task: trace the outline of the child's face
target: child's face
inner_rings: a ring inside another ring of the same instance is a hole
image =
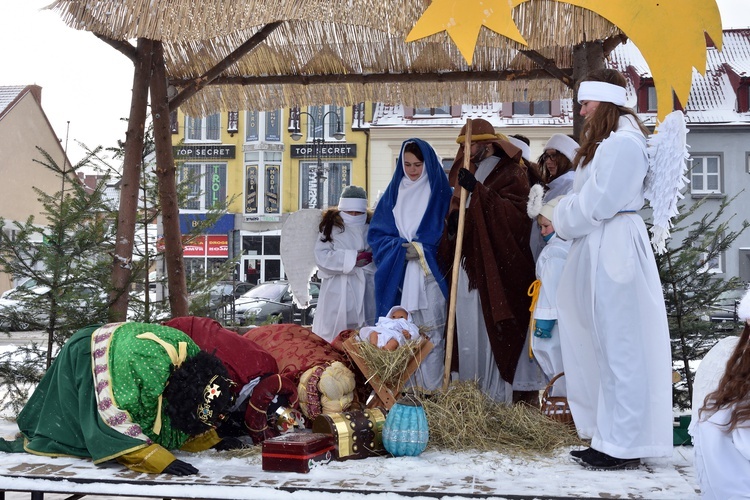
[[[542,215],[538,215],[537,221],[540,227],[541,235],[546,236],[554,232],[555,231],[552,222],[547,218]]]
[[[405,310],[401,309],[396,309],[391,315],[391,319],[408,319],[408,314]]]

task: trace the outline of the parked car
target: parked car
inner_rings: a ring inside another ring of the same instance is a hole
[[[319,282],[309,282],[310,306],[304,310],[298,309],[294,304],[288,281],[284,280],[278,280],[269,282],[260,283],[235,301],[235,315],[236,321],[243,325],[258,325],[270,322],[277,323],[294,323],[295,312],[302,314],[300,321],[309,325],[313,320],[319,293]]]
[[[213,286],[209,292],[209,307],[215,309],[222,305],[237,299],[252,289],[256,285],[246,282],[220,281]]]
[[[28,287],[15,288],[12,293],[0,299],[0,328],[13,331],[22,331],[30,328],[43,326],[49,320],[50,292],[50,287],[43,285]],[[106,311],[108,304],[108,295],[101,289],[91,285],[80,285],[73,291],[68,291],[67,297],[71,297],[70,293],[75,293],[76,300],[68,303],[65,311],[58,309],[59,320],[64,321],[74,316],[86,315],[91,317],[91,323],[101,322],[106,316]],[[98,310],[94,309],[95,305],[99,306]]]
[[[701,318],[716,323],[720,323],[719,328],[730,330],[734,329],[739,320],[737,310],[740,301],[747,291],[745,288],[727,290],[721,293],[714,302],[704,311],[702,311]]]
[[[49,287],[39,286],[24,287],[20,286],[7,291],[0,298],[0,328],[12,331],[24,331],[29,329],[30,325],[28,318],[30,311],[27,310],[26,304],[29,299],[29,294],[34,294],[41,296],[49,291]]]
[[[28,290],[37,286],[37,280],[31,277],[27,277],[22,279],[16,287],[10,289],[3,292],[0,296],[3,299],[10,298],[17,292],[21,290]]]
[[[243,294],[250,290],[254,285],[250,283],[237,281],[223,280],[215,283],[206,291],[197,292],[190,295],[189,300],[192,313],[199,316],[206,316],[219,319],[223,316],[225,310],[238,298]]]

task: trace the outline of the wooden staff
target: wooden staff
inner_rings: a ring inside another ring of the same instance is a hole
[[[467,190],[461,186],[459,212],[454,259],[453,263],[450,295],[449,300],[448,320],[446,336],[446,349],[443,390],[447,390],[450,382],[450,377],[455,326],[456,300],[458,276],[462,251],[463,237],[465,221],[465,207],[468,194]],[[468,169],[470,165],[471,149],[472,120],[467,118],[463,151],[464,155],[462,168]]]

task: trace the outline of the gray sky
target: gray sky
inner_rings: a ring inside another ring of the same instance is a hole
[[[71,161],[76,162],[82,158],[84,152],[75,142],[80,141],[92,148],[99,145],[106,147],[115,146],[117,139],[124,140],[127,123],[121,120],[129,115],[133,70],[132,63],[123,55],[87,32],[77,31],[66,26],[55,12],[39,10],[49,4],[52,0],[2,0],[0,10],[0,85],[23,85],[36,84],[42,86],[42,105],[56,133],[68,150]],[[750,27],[750,0],[717,0],[725,27]]]

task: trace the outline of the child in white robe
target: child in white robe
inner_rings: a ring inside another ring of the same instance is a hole
[[[388,315],[384,317],[380,317],[377,323],[374,327],[365,327],[360,330],[359,335],[361,340],[368,341],[379,348],[391,351],[395,350],[406,341],[415,340],[419,337],[419,328],[413,322],[410,314],[402,306],[394,306],[389,310]]]
[[[718,385],[711,388],[704,400],[695,405],[690,430],[694,445],[694,463],[703,498],[712,500],[750,498],[750,326],[747,322],[750,317],[750,292],[742,300],[738,309],[739,317],[746,321],[743,332],[739,338],[731,339],[736,345],[729,357]],[[726,353],[729,339],[723,339],[706,357],[713,354],[718,348],[719,358]],[[710,367],[701,364],[695,379],[711,379],[711,374],[704,372]]]
[[[557,322],[558,317],[556,296],[560,277],[572,242],[563,240],[556,236],[552,220],[554,209],[561,197],[556,197],[543,205],[536,216],[541,235],[546,244],[542,249],[536,262],[536,278],[540,284],[533,314],[533,329],[531,339],[532,352],[548,380],[564,371],[560,341],[560,332]],[[566,396],[564,377],[556,381],[549,393],[553,396]],[[530,194],[528,213],[532,218],[537,211],[532,206],[534,196]],[[541,190],[541,186],[537,185],[532,188],[533,194]]]
[[[319,228],[320,234],[314,249],[315,260],[318,267],[318,276],[322,281],[317,307],[312,327],[313,332],[330,343],[343,331],[349,329],[355,329],[375,321],[374,278],[375,266],[372,262],[372,253],[367,241],[369,222],[366,193],[361,187],[349,186],[343,190],[337,209],[332,207],[324,215]]]

